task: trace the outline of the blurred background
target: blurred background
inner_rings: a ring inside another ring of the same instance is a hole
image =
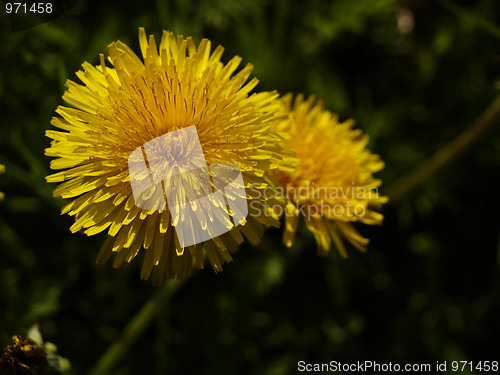
[[[387,167],[376,175],[384,181],[382,193],[468,127],[498,94],[500,74],[500,3],[496,0],[439,1],[413,0],[316,0],[306,1],[264,0],[181,0],[136,2],[79,0],[65,3],[65,14],[34,27],[10,23],[3,8],[0,14],[0,164],[6,165],[6,173],[0,176],[0,190],[6,194],[0,205],[0,348],[6,345],[14,334],[23,334],[37,321],[45,339],[57,344],[60,353],[71,360],[74,375],[87,372],[140,308],[158,289],[139,279],[141,258],[127,268],[114,271],[110,264],[95,265],[95,259],[106,234],[92,237],[70,233],[71,217],[59,215],[64,200],[52,198],[52,188],[44,179],[49,173],[49,159],[42,154],[50,142],[44,135],[64,91],[66,78],[77,80],[75,72],[85,60],[95,64],[110,42],[120,39],[139,53],[138,26],[160,39],[162,28],[225,46],[224,62],[236,55],[255,65],[253,76],[260,78],[259,90],[315,94],[342,119],[355,118],[358,127],[370,135],[370,149],[384,159]],[[349,248],[349,259],[342,259],[333,248],[328,257],[318,258],[313,237],[303,228],[291,250],[281,245],[281,230],[269,230],[259,247],[242,246],[220,275],[209,268],[197,273],[181,287],[115,370],[115,374],[297,374],[297,361],[316,362],[370,360],[405,363],[414,362],[499,360],[500,310],[500,202],[499,196],[500,132],[497,125],[470,150],[412,194],[384,206],[385,223],[380,227],[358,226],[359,231],[372,240],[366,255]]]

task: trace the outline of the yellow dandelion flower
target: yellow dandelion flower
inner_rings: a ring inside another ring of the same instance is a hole
[[[5,172],[5,166],[1,164],[0,165],[0,174],[6,173]],[[0,192],[0,200],[3,200],[4,198],[4,193],[2,192]]]
[[[259,81],[254,78],[248,81],[253,66],[249,64],[236,73],[242,58],[234,57],[226,65],[220,61],[223,51],[221,45],[211,51],[211,41],[203,39],[197,47],[192,39],[164,31],[158,48],[153,36],[147,38],[144,29],[139,28],[139,37],[142,60],[124,43],[117,41],[108,45],[110,66],[106,66],[104,56],[100,55],[100,64],[94,66],[86,62],[82,64],[83,70],[76,73],[83,85],[68,80],[64,100],[75,108],[59,106],[56,112],[61,116],[53,118],[52,125],[65,131],[47,131],[46,135],[53,140],[45,155],[57,158],[51,162],[51,168],[65,170],[47,177],[47,182],[62,182],[54,191],[54,196],[75,199],[61,210],[76,218],[70,231],[93,235],[106,230],[109,235],[98,256],[98,263],[104,262],[114,253],[114,267],[131,262],[141,249],[145,249],[141,277],[146,279],[153,275],[153,283],[160,284],[164,277],[185,279],[194,268],[202,268],[207,258],[216,272],[220,271],[223,263],[231,261],[231,254],[243,240],[243,235],[253,244],[259,243],[265,225],[277,225],[276,217],[247,214],[248,202],[266,200],[257,190],[271,187],[264,172],[285,167],[291,159],[284,155],[282,139],[268,130],[279,119],[281,105],[275,92],[250,93]]]
[[[353,221],[368,224],[381,224],[384,215],[373,211],[372,207],[387,202],[387,198],[379,195],[378,191],[381,181],[374,178],[372,174],[382,169],[384,165],[378,156],[371,153],[366,148],[369,138],[358,129],[353,129],[354,121],[350,120],[340,123],[336,115],[327,110],[312,96],[306,99],[300,94],[293,100],[292,94],[288,94],[283,99],[283,104],[290,115],[288,120],[279,123],[276,130],[289,133],[289,138],[285,142],[286,147],[296,152],[301,165],[294,171],[278,171],[273,174],[288,201],[285,211],[285,225],[283,240],[287,247],[293,244],[300,215],[304,217],[307,227],[313,234],[318,245],[318,253],[323,255],[328,253],[332,241],[343,256],[348,256],[340,236],[339,232],[353,245],[360,250],[365,250],[368,240],[360,235],[353,226]]]

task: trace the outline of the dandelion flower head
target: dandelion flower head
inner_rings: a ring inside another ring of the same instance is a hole
[[[268,130],[279,120],[280,106],[276,92],[250,93],[259,81],[254,78],[248,81],[253,66],[249,64],[237,71],[241,58],[235,57],[225,64],[220,61],[224,50],[220,46],[211,51],[211,42],[204,38],[197,46],[192,39],[164,31],[158,49],[154,36],[147,38],[144,28],[139,28],[139,41],[143,59],[139,58],[127,45],[119,41],[111,43],[108,47],[110,68],[101,54],[99,64],[95,66],[87,62],[82,64],[83,70],[76,73],[82,84],[68,80],[63,99],[73,107],[59,106],[56,111],[59,116],[53,118],[52,124],[61,130],[50,130],[45,133],[52,141],[45,154],[53,158],[50,168],[63,171],[48,176],[46,181],[61,183],[54,191],[54,196],[75,199],[61,210],[74,217],[75,222],[70,229],[92,235],[105,231],[109,234],[98,256],[98,262],[103,262],[114,255],[113,267],[131,262],[143,248],[144,258],[141,275],[144,280],[153,275],[153,283],[158,284],[165,278],[186,278],[193,269],[202,268],[207,258],[215,271],[221,271],[223,263],[231,261],[231,254],[246,237],[253,245],[260,241],[264,225],[276,225],[276,219],[267,215],[252,215],[235,223],[227,222],[231,230],[204,242],[186,247],[181,246],[174,231],[186,217],[179,213],[174,220],[169,209],[145,209],[136,203],[132,189],[128,164],[131,153],[150,141],[169,133],[194,126],[206,163],[229,163],[241,171],[245,187],[270,188],[265,171],[286,167],[288,162],[283,150],[283,139]],[[199,217],[201,227],[208,231],[206,223],[214,218],[205,215],[193,204],[193,209]],[[248,190],[242,195],[246,200],[261,199],[259,194],[253,194]],[[174,151],[187,156],[193,149],[187,146]],[[228,215],[236,215],[228,209]],[[172,170],[170,165],[163,170]]]
[[[47,359],[47,354],[44,348],[38,345],[35,341],[30,338],[17,335],[12,337],[12,343],[5,347],[0,358],[0,374],[5,375],[21,375],[44,374],[49,374],[49,365]]]
[[[295,152],[301,164],[293,171],[278,171],[273,175],[289,199],[285,211],[285,224],[283,240],[288,247],[293,244],[300,216],[304,218],[307,227],[313,234],[318,246],[318,254],[328,254],[332,241],[342,256],[348,256],[340,234],[359,250],[365,250],[369,241],[358,233],[352,223],[359,222],[366,224],[381,224],[384,215],[374,211],[374,207],[386,202],[387,198],[379,195],[378,191],[381,181],[373,177],[373,173],[382,169],[385,165],[378,156],[373,154],[366,148],[368,136],[358,129],[353,129],[354,120],[339,122],[337,116],[324,108],[322,103],[311,96],[306,99],[301,94],[294,98],[290,93],[283,98],[283,104],[290,117],[279,124],[276,130],[287,133],[290,137],[285,142],[286,147]]]

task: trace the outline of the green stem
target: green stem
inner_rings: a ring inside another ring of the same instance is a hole
[[[495,124],[500,117],[500,96],[498,96],[482,114],[466,129],[461,133],[452,141],[423,163],[412,172],[394,183],[387,189],[386,193],[389,197],[391,202],[397,202],[423,185],[429,180],[438,172],[448,165],[469,148],[490,128]]]
[[[168,301],[183,282],[180,281],[169,280],[139,311],[124,329],[119,338],[113,342],[107,350],[101,357],[94,367],[88,374],[91,375],[107,375],[111,374],[116,365],[125,355],[129,350],[132,345],[145,329],[147,328],[162,309],[166,307]]]

